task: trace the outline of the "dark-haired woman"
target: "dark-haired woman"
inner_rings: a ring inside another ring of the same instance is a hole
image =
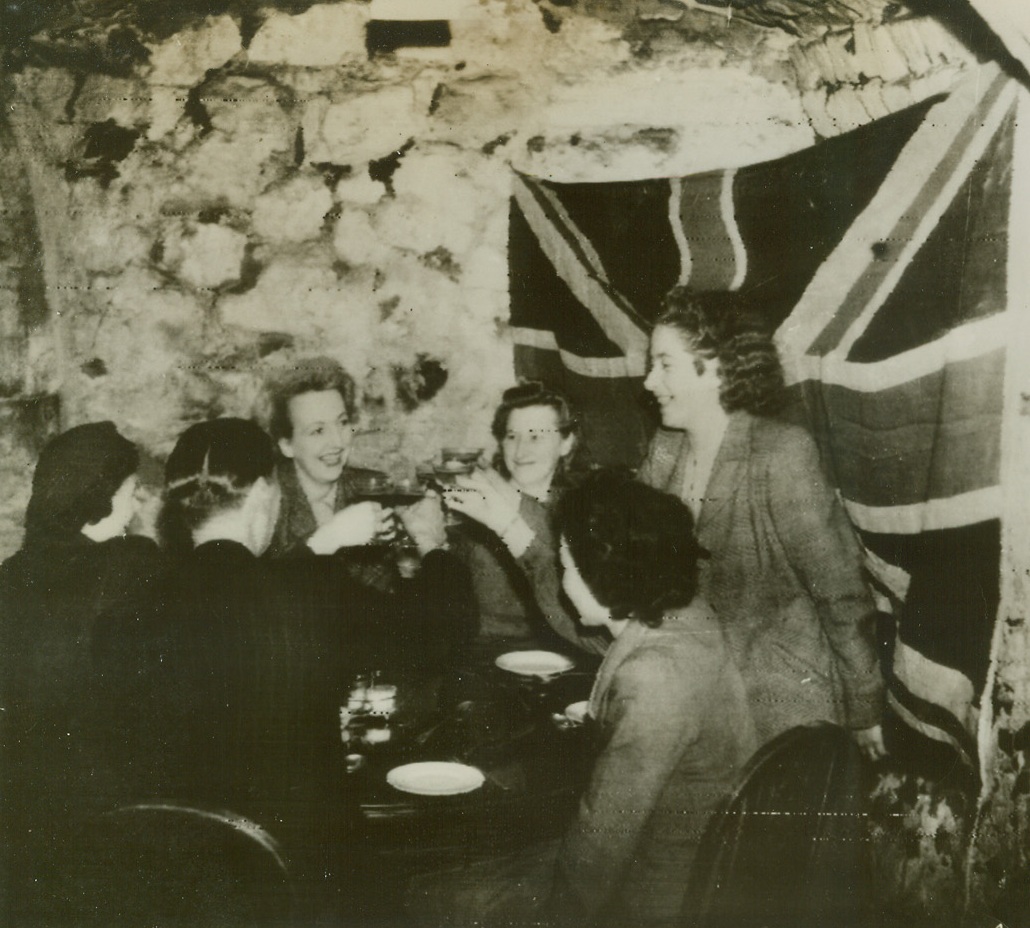
[[[521,518],[536,530],[544,532],[554,506],[567,486],[568,465],[576,445],[578,426],[567,400],[560,394],[532,381],[506,390],[494,415],[491,431],[498,445],[493,467],[509,487]],[[468,523],[456,549],[469,566],[480,617],[477,648],[493,656],[510,648],[539,646],[551,636],[527,579],[496,534]]]
[[[280,502],[271,437],[252,422],[227,417],[193,425],[182,434],[167,462],[164,522],[192,547],[177,569],[169,611],[156,642],[155,686],[164,697],[179,791],[267,820],[270,815],[305,828],[337,786],[333,781],[333,752],[340,744],[338,712],[355,673],[382,670],[385,674],[433,669],[445,661],[470,619],[471,599],[463,566],[444,550],[445,534],[439,500],[428,499],[402,512],[401,518],[424,558],[421,571],[396,594],[385,594],[354,581],[334,558],[313,555],[332,552],[341,539],[353,540],[362,530],[369,541],[386,524],[387,516],[373,502],[350,506],[308,538],[309,556],[273,560],[259,559],[271,541]]]
[[[612,641],[596,677],[589,702],[589,715],[599,737],[599,752],[577,814],[560,845],[534,848],[510,863],[473,870],[459,878],[459,886],[430,883],[422,897],[413,892],[411,906],[447,907],[436,898],[445,885],[456,913],[453,924],[537,925],[547,916],[566,926],[680,926],[691,905],[685,893],[695,851],[709,814],[734,785],[757,742],[744,686],[713,612],[696,596],[698,555],[690,512],[680,501],[619,473],[593,472],[563,497],[558,509],[562,586],[584,627],[603,629]],[[535,901],[550,897],[550,912],[541,912]]]
[[[880,726],[884,690],[874,640],[875,608],[861,575],[859,548],[842,507],[823,473],[815,444],[804,430],[774,418],[783,400],[783,375],[771,334],[743,308],[737,293],[693,295],[681,290],[670,294],[667,311],[657,322],[651,338],[651,367],[644,385],[658,401],[663,427],[653,441],[639,479],[683,499],[696,517],[699,544],[711,554],[702,566],[701,591],[722,622],[746,681],[761,742],[795,725],[824,719],[849,727],[867,755],[875,759],[885,754]]]
[[[135,512],[138,450],[108,422],[77,425],[46,444],[34,471],[23,546],[0,567],[0,817],[4,829],[0,846],[19,850],[30,833],[44,833],[46,825],[72,812],[115,803],[129,787],[128,754],[122,743],[123,726],[136,710],[128,689],[130,657],[121,651],[126,628],[151,621],[160,601],[163,560],[153,540],[125,535]]]
[[[598,473],[566,496],[560,510],[562,585],[584,625],[608,628],[614,639],[597,674],[588,709],[600,732],[602,746],[575,822],[566,835],[558,859],[555,910],[566,924],[679,925],[690,907],[684,893],[694,853],[709,814],[733,786],[756,743],[743,682],[731,658],[718,621],[705,603],[695,598],[698,556],[690,513],[678,500],[619,474]]]

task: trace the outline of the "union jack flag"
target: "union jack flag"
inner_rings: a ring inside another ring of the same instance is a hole
[[[993,68],[953,92],[776,161],[688,177],[602,184],[558,184],[517,176],[510,218],[511,313],[517,373],[563,388],[584,415],[588,460],[603,463],[639,463],[654,426],[642,397],[648,334],[665,292],[679,283],[701,290],[738,289],[774,326],[796,405],[791,414],[804,420],[820,444],[825,463],[867,552],[870,581],[897,627],[889,678],[889,705],[908,730],[953,747],[975,766],[979,704],[988,673],[993,628],[998,611],[1001,534],[1000,460],[1006,327],[1006,265],[1013,142],[1018,85]]]

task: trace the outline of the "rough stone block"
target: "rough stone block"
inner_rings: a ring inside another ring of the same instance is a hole
[[[250,143],[270,135],[276,136],[276,142],[292,144],[294,123],[285,111],[282,91],[266,80],[236,75],[226,75],[208,82],[203,87],[198,99],[213,128],[233,137],[246,138]],[[278,137],[284,134],[288,136],[288,141]]]
[[[344,178],[337,183],[335,190],[336,199],[343,204],[349,204],[365,206],[377,204],[386,193],[386,187],[382,182],[372,180],[367,170],[363,170],[355,174]]]
[[[224,324],[258,332],[274,330],[293,335],[321,338],[330,330],[335,339],[340,339],[345,331],[355,332],[352,326],[370,324],[372,319],[354,318],[353,310],[358,303],[341,283],[328,260],[318,260],[322,256],[306,254],[302,256],[282,256],[264,269],[255,287],[245,293],[223,297],[218,304],[219,317]],[[362,331],[361,340],[367,340],[370,325]]]
[[[281,186],[265,192],[256,202],[253,215],[254,232],[272,242],[300,242],[318,237],[321,233],[326,216],[333,204],[332,195],[320,177],[305,176],[294,179]]]
[[[208,17],[198,28],[176,33],[159,44],[150,46],[151,82],[158,84],[189,87],[201,81],[208,70],[220,67],[242,49],[240,30],[231,16]]]
[[[150,121],[150,85],[143,81],[116,78],[95,74],[88,77],[74,104],[74,113],[76,120],[85,123],[98,123],[112,118],[118,125],[138,127]]]
[[[474,233],[475,206],[466,193],[465,198],[456,202],[446,214],[423,208],[423,203],[412,197],[398,198],[386,201],[376,212],[373,218],[373,224],[377,234],[384,242],[394,247],[423,254],[443,245],[453,252],[463,252],[472,244]]]
[[[164,254],[163,263],[177,275],[180,280],[197,289],[212,290],[240,281],[247,240],[246,235],[225,226],[210,223],[188,224],[184,223],[176,226],[164,240]]]
[[[544,104],[543,94],[537,95],[508,80],[485,77],[481,79],[463,80],[450,79],[436,84],[431,99],[431,111],[427,126],[430,139],[442,141],[456,141],[464,148],[479,148],[485,155],[501,149],[516,132],[524,119],[535,106]]]
[[[487,245],[476,249],[469,255],[464,267],[463,287],[471,292],[485,292],[507,296],[509,277],[508,265],[505,250]]]
[[[312,6],[303,13],[293,16],[278,12],[271,13],[252,39],[247,53],[251,63],[313,68],[334,66],[350,59],[365,59],[367,55],[365,47],[365,27],[368,17],[366,8],[360,5],[339,3],[332,5],[323,4]]]
[[[426,116],[416,108],[415,95],[409,87],[393,86],[371,91],[346,100],[331,102],[316,99],[305,109],[303,124],[308,161],[356,165],[384,157],[402,148],[410,138],[418,136],[424,129]]]
[[[221,135],[211,135],[179,161],[181,181],[194,192],[194,199],[211,203],[225,203],[241,209],[250,209],[259,193],[286,175],[286,165],[270,160],[267,147],[279,144],[267,136],[254,139],[252,145],[245,139],[228,139]]]
[[[873,70],[862,69],[869,78],[878,77],[887,82],[904,80],[910,75],[905,57],[893,39],[893,30],[885,26],[875,26],[867,24],[860,24],[855,26],[855,42],[861,56],[871,61]]]
[[[862,100],[855,87],[846,86],[827,96],[826,109],[829,116],[838,133],[843,133],[859,127],[872,120],[864,105]]]
[[[152,85],[150,90],[149,111],[148,115],[149,123],[146,133],[147,139],[151,141],[161,139],[174,129],[184,114],[184,107],[187,101],[187,92],[183,88]]]
[[[343,209],[336,222],[333,239],[334,249],[341,259],[351,265],[369,264],[379,266],[385,266],[391,258],[391,249],[380,240],[374,229],[367,213],[359,209]]]

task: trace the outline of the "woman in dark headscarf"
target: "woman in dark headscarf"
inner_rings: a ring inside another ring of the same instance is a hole
[[[126,788],[121,735],[123,719],[136,709],[122,682],[129,678],[120,646],[126,626],[145,622],[158,605],[162,558],[153,540],[125,535],[134,514],[138,451],[109,421],[76,426],[51,441],[43,450],[34,473],[23,547],[0,566],[0,792],[8,846],[17,845],[34,823],[86,806],[110,804]]]

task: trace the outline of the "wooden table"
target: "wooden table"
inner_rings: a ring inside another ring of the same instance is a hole
[[[493,667],[481,667],[426,684],[398,684],[398,711],[391,721],[391,741],[366,747],[350,743],[341,753],[340,795],[346,818],[343,842],[341,894],[345,915],[368,918],[398,917],[401,913],[404,885],[415,875],[501,855],[562,833],[569,823],[588,775],[592,756],[589,728],[565,728],[553,716],[588,695],[594,673],[576,670],[547,681],[517,677]],[[487,777],[482,788],[456,796],[421,796],[402,792],[386,783],[386,772],[402,764],[426,760],[459,761],[479,768]],[[360,767],[348,773],[346,753],[361,754]]]

